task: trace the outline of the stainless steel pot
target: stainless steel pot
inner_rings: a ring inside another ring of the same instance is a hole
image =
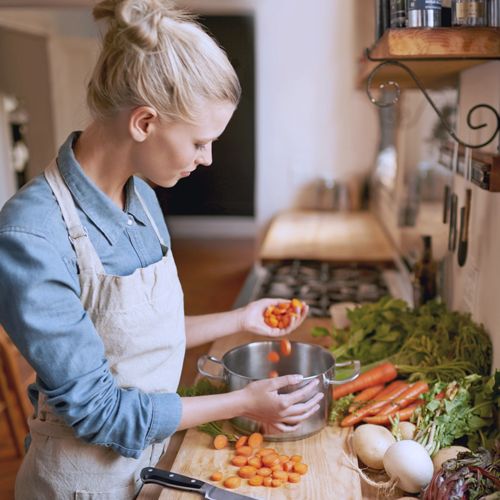
[[[236,347],[224,354],[221,360],[211,355],[204,355],[199,358],[197,364],[198,371],[201,375],[214,380],[223,381],[228,387],[229,391],[235,391],[243,388],[252,381],[268,378],[270,371],[275,370],[281,375],[300,374],[304,377],[303,381],[296,385],[285,387],[279,393],[289,393],[301,387],[314,379],[319,379],[318,390],[324,392],[324,397],[320,403],[320,409],[303,422],[296,431],[277,434],[268,434],[261,422],[244,417],[238,417],[232,420],[233,426],[240,432],[246,434],[259,431],[264,433],[265,439],[271,441],[290,441],[304,438],[321,430],[327,423],[329,409],[332,399],[330,386],[347,382],[355,379],[360,374],[360,364],[358,360],[340,363],[336,363],[334,358],[330,352],[320,346],[306,343],[292,342],[292,350],[290,356],[281,356],[279,363],[271,363],[267,358],[270,351],[280,352],[280,341],[259,341]],[[353,374],[348,378],[341,380],[335,380],[335,372],[338,367],[353,366]],[[221,366],[221,373],[216,375],[207,372],[204,367],[208,361]]]

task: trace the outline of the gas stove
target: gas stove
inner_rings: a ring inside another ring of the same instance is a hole
[[[394,286],[394,278],[397,273],[393,267],[389,264],[355,263],[338,263],[322,261],[293,259],[261,263],[254,267],[253,278],[246,286],[246,293],[241,296],[238,302],[242,303],[243,296],[249,301],[264,297],[290,299],[295,297],[305,301],[309,306],[309,317],[330,317],[329,309],[332,304],[343,302],[352,302],[359,303],[376,302],[385,295],[399,296]]]

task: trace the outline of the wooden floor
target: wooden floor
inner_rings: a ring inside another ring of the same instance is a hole
[[[235,240],[173,239],[172,247],[185,297],[185,310],[188,315],[206,314],[230,309],[248,273],[255,258],[255,240],[241,239]],[[15,457],[13,445],[9,438],[8,431],[4,418],[0,418],[0,500],[12,500],[13,496],[15,476],[21,461]],[[208,345],[191,349],[187,352],[181,379],[181,385],[188,385],[192,383],[196,374],[196,359],[208,350]],[[20,367],[25,381],[32,375],[31,370],[24,361],[20,359]]]

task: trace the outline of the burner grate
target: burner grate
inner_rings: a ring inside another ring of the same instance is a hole
[[[257,293],[256,298],[267,297],[289,299],[295,297],[305,301],[309,306],[309,315],[313,317],[329,317],[329,307],[333,304],[340,302],[375,302],[390,292],[383,277],[383,271],[388,267],[381,265],[360,264],[356,263],[342,265],[328,262],[316,261],[287,260],[265,264],[265,277]]]

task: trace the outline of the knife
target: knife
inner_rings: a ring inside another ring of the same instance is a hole
[[[145,484],[152,483],[166,487],[195,492],[203,495],[206,500],[258,500],[252,497],[231,492],[194,478],[156,468],[148,467],[141,470],[141,479]]]

